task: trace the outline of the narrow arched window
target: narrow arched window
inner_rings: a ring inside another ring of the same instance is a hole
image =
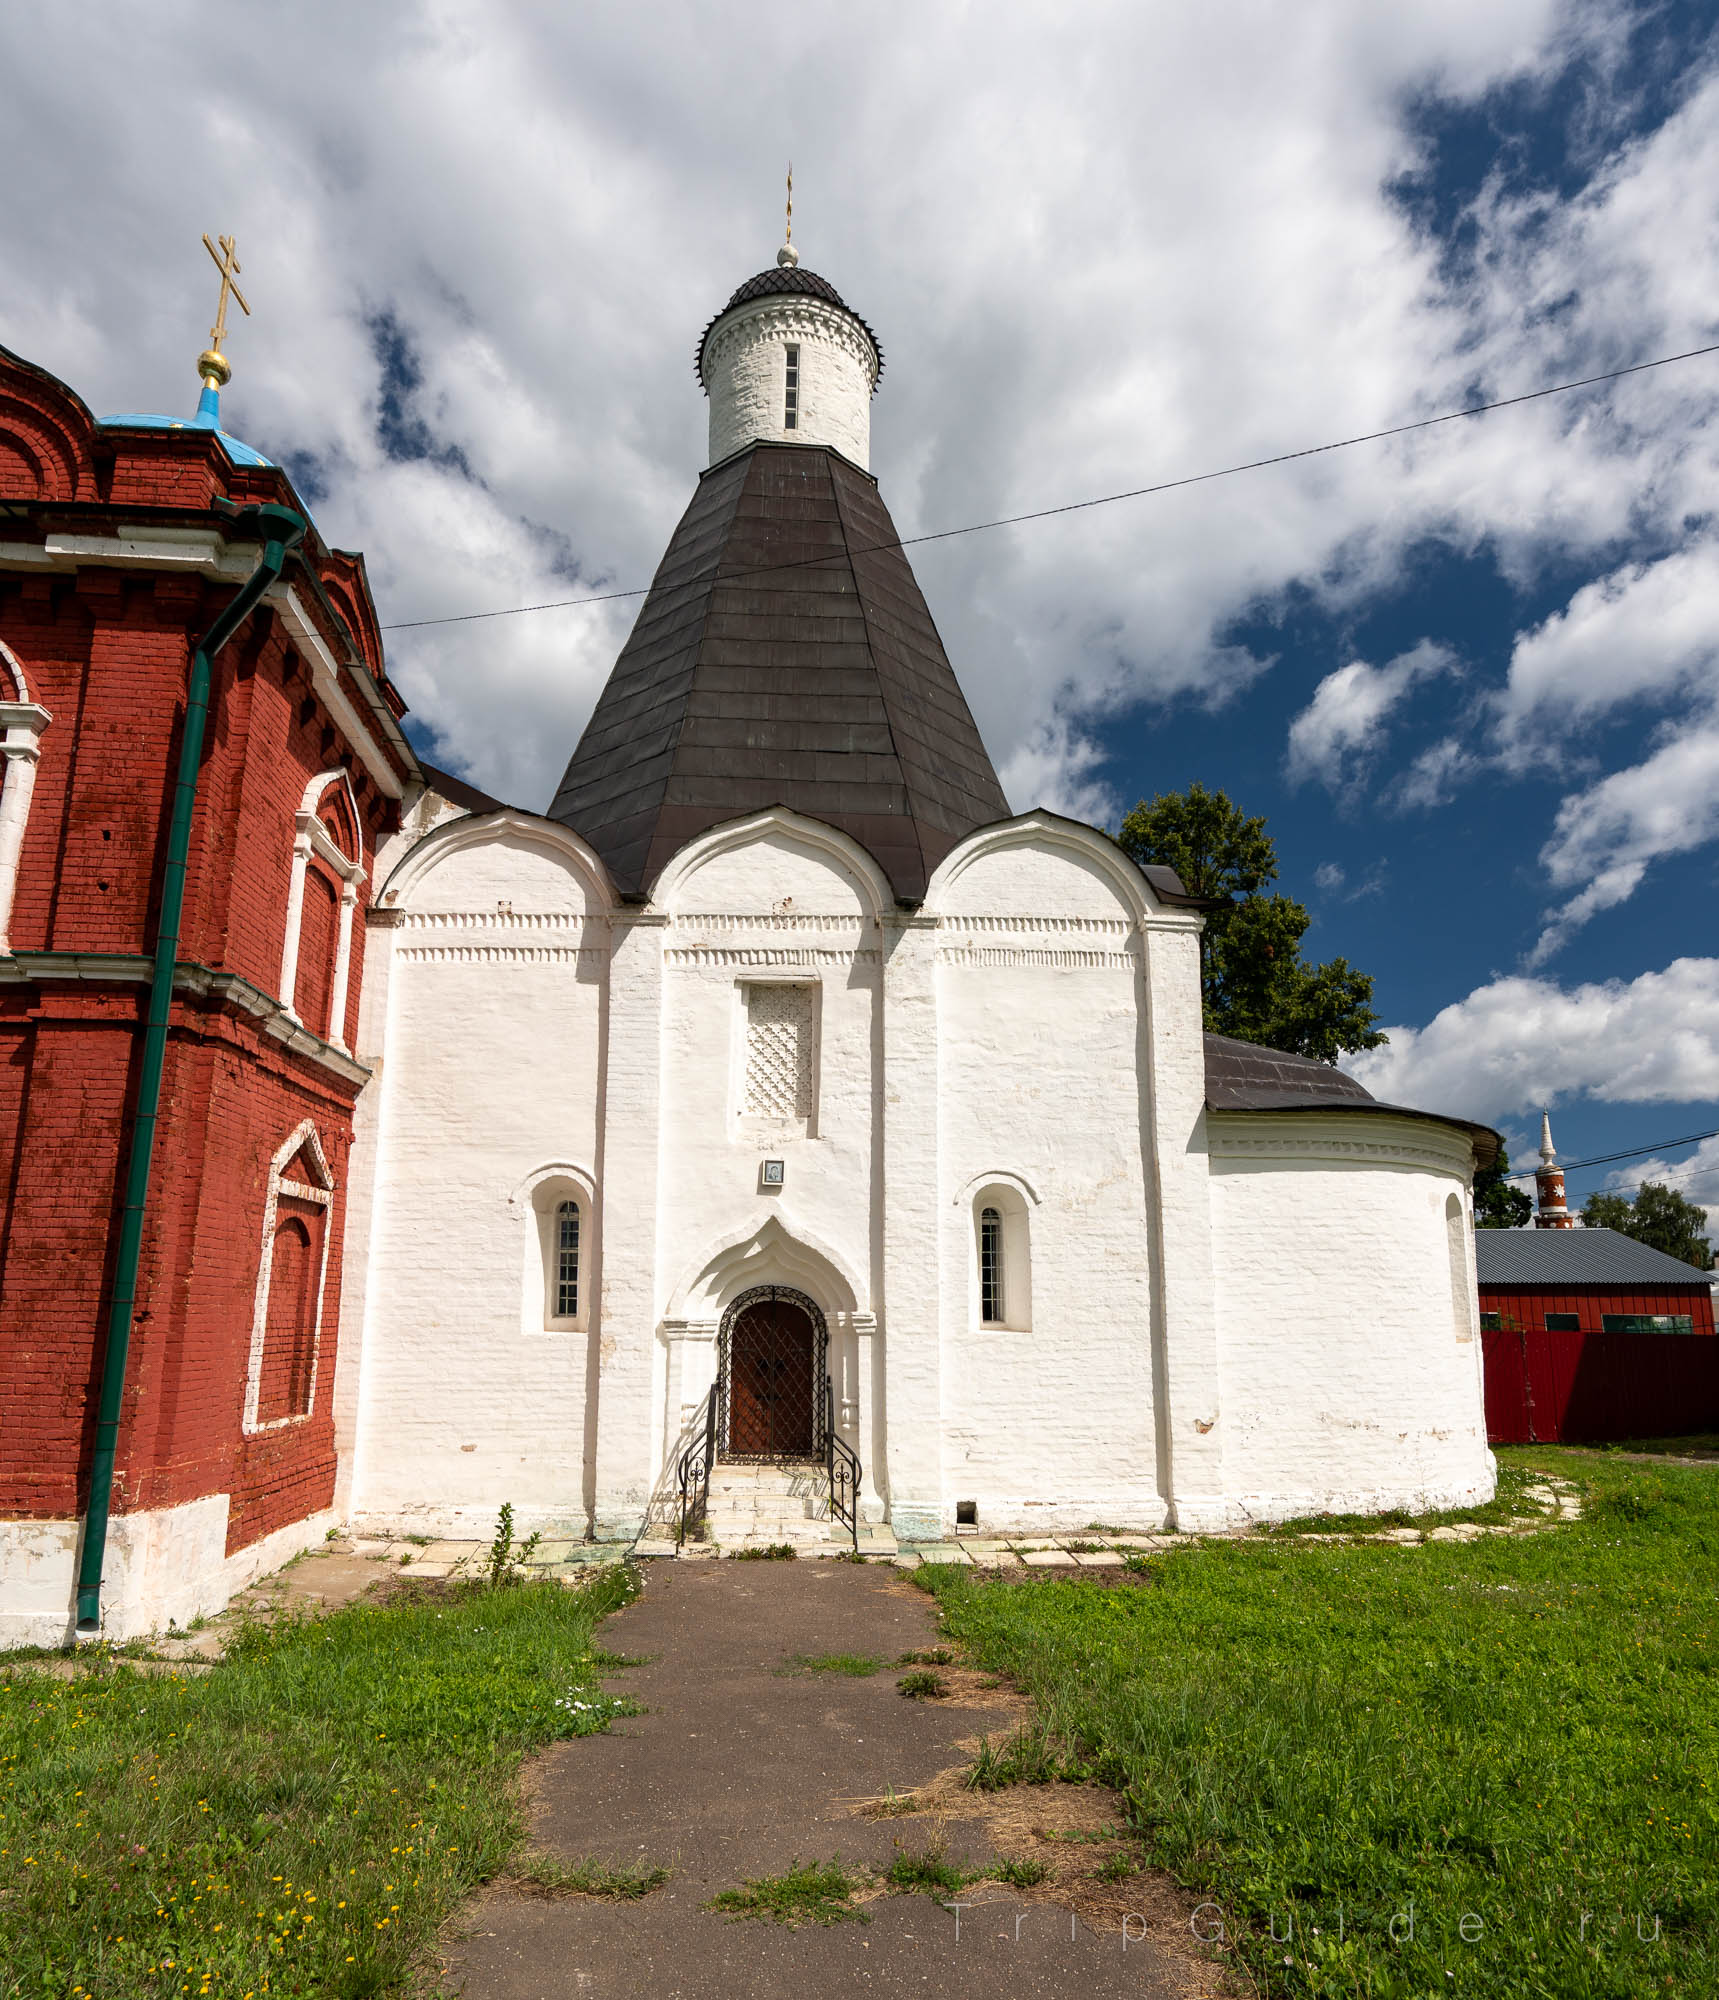
[[[556,1212],[555,1257],[555,1314],[557,1318],[572,1319],[578,1316],[580,1227],[580,1215],[577,1203],[566,1199],[558,1205]]]
[[[308,1414],[311,1404],[316,1328],[316,1294],[320,1260],[312,1231],[312,1218],[288,1214],[280,1223],[273,1240],[266,1324],[258,1402],[258,1422],[268,1424]]]
[[[1000,1211],[992,1206],[981,1211],[979,1255],[980,1267],[981,1319],[987,1324],[1001,1324],[1005,1317],[1003,1257],[1003,1225]]]

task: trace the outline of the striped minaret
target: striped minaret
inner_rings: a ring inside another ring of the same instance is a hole
[[[1571,1228],[1576,1226],[1576,1218],[1569,1213],[1566,1204],[1563,1170],[1556,1164],[1556,1156],[1550,1132],[1549,1114],[1543,1111],[1540,1150],[1541,1166],[1536,1170],[1537,1198],[1536,1228]]]

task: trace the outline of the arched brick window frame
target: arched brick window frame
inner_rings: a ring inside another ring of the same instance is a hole
[[[595,1177],[581,1166],[556,1161],[537,1168],[512,1195],[513,1208],[525,1223],[521,1290],[522,1330],[525,1334],[585,1331],[590,1327],[596,1288],[597,1234]],[[561,1312],[565,1209],[572,1213],[574,1311]]]
[[[9,933],[25,830],[27,825],[42,735],[53,718],[47,710],[31,701],[23,668],[11,649],[0,641],[0,956],[11,953]]]
[[[279,989],[280,999],[290,1016],[342,1053],[346,1053],[345,1020],[352,945],[353,918],[360,884],[364,881],[362,820],[348,773],[338,768],[318,774],[307,786],[297,813]],[[297,1006],[307,875],[314,861],[322,863],[340,884],[338,918],[325,1019],[302,1019]],[[336,834],[350,844],[349,853]]]
[[[264,1213],[242,1427],[247,1436],[307,1420],[314,1407],[334,1182],[313,1122],[306,1119],[282,1144],[271,1159]],[[279,1411],[267,1389],[285,1379],[287,1408]],[[309,1172],[309,1180],[288,1171],[301,1155]],[[291,1352],[282,1354],[278,1344],[283,1339],[291,1343]]]
[[[1032,1323],[1032,1210],[1041,1200],[1034,1187],[1017,1173],[996,1169],[974,1179],[957,1199],[968,1211],[971,1245],[969,1254],[973,1324],[986,1330],[1030,1331]],[[994,1281],[987,1285],[987,1263]]]

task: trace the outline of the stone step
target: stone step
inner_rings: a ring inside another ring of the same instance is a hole
[[[798,1504],[752,1507],[727,1507],[714,1504],[705,1510],[705,1520],[714,1527],[720,1524],[751,1532],[759,1532],[775,1522],[784,1524],[822,1522],[828,1515],[827,1506],[819,1507]]]
[[[827,1473],[822,1465],[744,1465],[720,1464],[711,1471],[710,1485],[712,1490],[787,1492],[827,1485]]]

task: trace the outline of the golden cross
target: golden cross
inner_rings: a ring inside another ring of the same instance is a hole
[[[789,162],[787,181],[786,231],[785,242],[791,245],[792,233],[792,166]]]
[[[211,349],[218,353],[224,340],[229,295],[236,301],[246,316],[250,316],[250,309],[235,281],[241,270],[236,254],[236,238],[224,235],[219,238],[219,251],[206,232],[203,237],[204,244],[221,275],[221,287],[216,321],[211,331]]]

